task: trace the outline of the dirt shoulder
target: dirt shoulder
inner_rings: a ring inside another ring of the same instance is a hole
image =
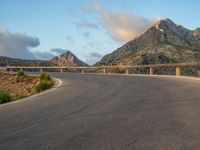
[[[32,95],[35,93],[35,87],[39,84],[40,80],[38,77],[34,76],[26,76],[28,75],[19,76],[15,74],[4,73],[0,73],[0,91],[1,91],[5,90],[9,92],[12,98],[12,100],[15,100]]]

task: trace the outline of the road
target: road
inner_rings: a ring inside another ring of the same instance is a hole
[[[60,87],[47,93],[32,98],[18,103],[0,106],[0,150],[200,150],[200,81],[179,78],[163,77],[143,77],[113,76],[87,75],[63,73],[56,73],[52,76],[62,79],[63,83]]]

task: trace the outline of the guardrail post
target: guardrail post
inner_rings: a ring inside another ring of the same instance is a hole
[[[81,73],[84,73],[84,69],[83,70],[82,68]]]
[[[61,68],[60,70],[61,74],[63,72],[63,68]]]
[[[130,69],[126,68],[126,74],[129,74],[129,70]]]
[[[149,69],[149,75],[153,75],[153,68],[151,66]]]
[[[176,76],[180,76],[181,75],[181,71],[180,66],[177,66],[176,69]]]
[[[106,68],[103,68],[103,74],[106,74]]]

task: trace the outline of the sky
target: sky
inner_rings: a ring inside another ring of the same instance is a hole
[[[169,18],[174,21],[174,22],[192,30],[200,26],[200,21],[199,17],[200,11],[200,0],[117,0],[36,0],[0,0],[0,55],[17,58],[34,59],[48,59],[56,55],[58,55],[69,50],[75,54],[79,58],[89,64],[93,64],[101,59],[105,55],[115,50],[127,42],[138,36],[143,32],[158,19]]]

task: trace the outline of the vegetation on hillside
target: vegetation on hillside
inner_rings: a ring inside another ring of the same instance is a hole
[[[17,72],[17,75],[20,76],[24,76],[25,75],[24,71],[21,70]]]
[[[25,75],[23,71],[20,71],[16,73],[18,74],[0,73],[0,85],[1,83],[0,90],[0,104],[1,104],[17,100],[30,96],[36,93],[41,92],[50,88],[54,85],[54,81],[49,75],[44,73],[42,74],[38,77]]]
[[[1,91],[0,92],[0,104],[6,103],[11,101],[11,97],[9,92],[5,90]]]
[[[47,73],[42,73],[40,76],[40,80],[51,81],[51,79],[50,75],[46,74]]]
[[[54,81],[52,79],[48,74],[44,73],[43,72],[40,76],[40,82],[35,88],[35,92],[38,93],[46,90],[50,88],[54,85]]]

